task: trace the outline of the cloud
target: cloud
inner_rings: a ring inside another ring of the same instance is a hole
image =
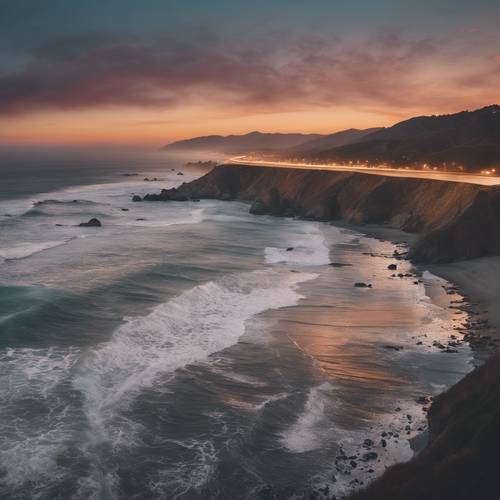
[[[204,105],[231,105],[255,112],[302,109],[306,107],[352,105],[368,108],[386,108],[413,109],[425,102],[432,106],[461,106],[466,96],[466,81],[474,76],[463,62],[449,71],[452,62],[446,61],[442,53],[443,41],[429,39],[409,40],[397,35],[389,34],[349,43],[338,38],[313,37],[298,39],[277,37],[260,44],[224,40],[213,36],[187,43],[166,37],[160,37],[150,40],[124,36],[107,37],[97,33],[56,39],[34,50],[29,63],[15,71],[0,73],[0,115],[18,115],[40,110],[69,110],[113,106],[167,109],[195,102]],[[487,80],[482,83],[485,97],[498,97],[498,73],[493,71],[483,71]]]

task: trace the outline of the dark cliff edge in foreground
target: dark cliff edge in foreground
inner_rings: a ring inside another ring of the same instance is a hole
[[[403,178],[360,173],[261,167],[238,165],[220,165],[202,177],[172,190],[164,190],[159,194],[146,195],[143,199],[153,201],[162,200],[211,199],[253,201],[251,211],[256,214],[268,214],[280,216],[294,216],[327,221],[341,220],[355,224],[383,224],[412,233],[419,233],[420,237],[410,250],[410,258],[417,263],[441,263],[500,254],[500,187],[434,180]]]
[[[500,388],[500,355],[495,355],[484,365],[469,374],[449,390],[435,399],[428,414],[429,430],[429,444],[414,458],[408,462],[391,467],[365,490],[350,496],[351,500],[498,500],[500,492]]]
[[[367,223],[386,224],[398,229],[421,234],[409,253],[415,262],[447,262],[500,253],[500,225],[497,218],[500,214],[500,188],[439,181],[378,176],[368,174],[224,165],[217,167],[201,178],[155,195],[146,195],[145,200],[184,200],[201,198],[251,201],[253,213],[281,216],[300,216],[317,220],[343,220],[357,224]],[[500,355],[494,355],[481,367],[473,371],[449,390],[435,399],[428,412],[429,444],[409,462],[393,466],[365,489],[350,496],[350,500],[497,500],[500,485]]]

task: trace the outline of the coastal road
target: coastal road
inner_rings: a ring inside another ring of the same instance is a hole
[[[418,178],[477,184],[487,186],[500,185],[500,176],[483,174],[477,174],[428,170],[424,171],[407,169],[398,169],[379,167],[346,166],[322,164],[291,163],[275,161],[246,160],[242,156],[232,158],[226,163],[283,168],[289,168],[313,170],[343,171],[364,173],[374,175],[379,175],[409,178]]]

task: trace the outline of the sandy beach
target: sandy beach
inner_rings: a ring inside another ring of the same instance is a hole
[[[491,336],[494,343],[498,345],[494,348],[494,344],[490,344],[488,349],[482,349],[475,352],[477,360],[481,364],[500,347],[500,309],[498,305],[500,301],[500,283],[498,279],[500,272],[500,256],[491,256],[437,265],[423,265],[418,267],[425,269],[457,286],[467,305],[463,308],[478,320],[487,320],[489,327],[486,335]],[[410,245],[418,240],[419,234],[410,233],[380,225],[354,225],[336,221],[334,225],[357,231],[368,236],[390,241],[394,243],[406,243]]]

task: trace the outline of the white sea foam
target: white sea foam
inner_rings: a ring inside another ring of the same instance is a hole
[[[187,462],[179,462],[176,467],[168,468],[159,471],[158,476],[149,482],[149,487],[154,498],[163,499],[168,491],[168,498],[173,500],[184,497],[189,492],[199,490],[212,475],[218,460],[217,451],[211,441],[186,440],[188,441],[171,441],[181,448],[186,448],[194,453],[194,459]]]
[[[266,310],[295,304],[302,297],[294,290],[297,284],[317,275],[300,273],[254,271],[225,277],[218,282],[210,282],[196,287],[154,308],[150,314],[143,317],[129,318],[114,334],[111,340],[91,352],[81,361],[73,386],[84,394],[86,412],[91,430],[92,439],[104,440],[114,437],[112,422],[119,406],[125,404],[128,398],[142,388],[154,385],[160,376],[171,374],[177,369],[200,360],[235,343],[245,330],[245,323],[249,318]]]
[[[21,348],[0,351],[0,469],[4,474],[2,480],[5,484],[14,489],[30,482],[39,483],[55,481],[58,474],[57,455],[64,449],[65,441],[70,435],[67,412],[71,402],[64,402],[57,394],[57,387],[68,379],[70,371],[78,356],[78,351],[71,349],[31,349]],[[29,401],[37,401],[39,406],[47,408],[47,412],[30,412],[23,418],[19,415],[17,407]]]
[[[144,211],[145,215],[142,220],[135,219],[127,221],[120,221],[121,224],[144,227],[166,227],[174,225],[187,224],[197,224],[204,221],[206,217],[205,209],[201,208],[192,209],[192,208],[186,206],[181,210],[169,210],[169,212],[162,211],[155,214],[152,210]]]
[[[328,381],[318,386],[314,387],[310,390],[303,410],[296,420],[282,435],[282,442],[289,451],[296,453],[301,453],[320,448],[322,446],[325,432],[324,432],[325,408],[328,396],[326,393],[331,390],[331,385]]]
[[[270,264],[285,263],[306,266],[326,265],[330,263],[329,250],[325,235],[319,226],[308,223],[308,225],[301,225],[304,231],[297,234],[288,242],[286,247],[279,248],[277,247],[269,247],[265,248],[264,253],[266,262]],[[287,248],[294,248],[288,251]]]
[[[6,260],[17,260],[24,259],[36,254],[52,248],[67,244],[72,239],[65,239],[63,240],[46,241],[36,242],[31,242],[15,243],[8,247],[0,247],[0,258]]]

